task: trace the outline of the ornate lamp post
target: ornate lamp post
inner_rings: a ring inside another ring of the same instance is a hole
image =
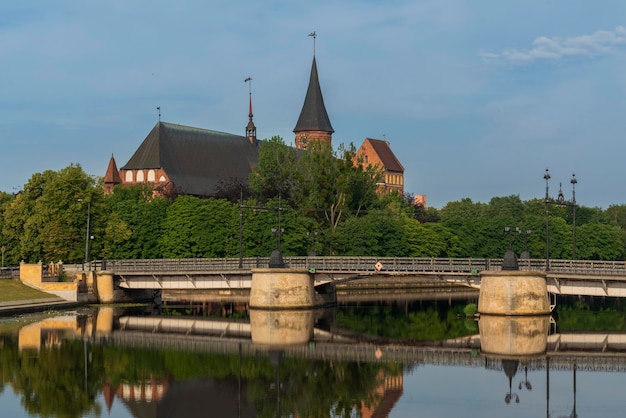
[[[551,204],[559,206],[571,206],[573,211],[572,224],[572,259],[576,259],[576,221],[575,214],[577,205],[575,195],[575,187],[578,181],[573,173],[570,182],[572,185],[572,200],[570,201],[565,200],[562,190],[561,183],[560,186],[558,195],[556,199],[552,199],[549,195],[549,181],[551,177],[548,169],[546,168],[545,173],[543,177],[546,182],[546,189],[544,203],[545,201],[546,213],[546,271],[550,270],[549,247],[549,205]]]
[[[531,233],[531,229],[526,229],[525,233],[524,246],[524,251],[521,253],[520,258],[523,259],[530,259],[530,253],[528,247],[528,239]]]
[[[546,182],[545,203],[546,225],[546,271],[549,271],[549,265],[550,267],[549,260],[549,205],[550,201],[549,194],[549,180],[551,177],[548,168],[546,168],[545,173],[543,177]]]
[[[502,270],[519,270],[517,256],[512,248],[512,238],[509,238],[509,242],[508,249],[505,254],[502,266]],[[509,226],[505,226],[504,230],[506,234],[511,234],[511,229]],[[515,231],[520,231],[518,226]]]
[[[83,269],[84,271],[85,267],[89,262],[89,253],[90,231],[90,213],[91,201],[88,201],[87,212],[86,234],[85,243],[85,253],[84,258]],[[79,203],[83,201],[83,199],[78,199]]]
[[[577,183],[577,180],[574,172],[570,181],[572,185],[572,199],[571,203],[573,215],[572,223],[573,225],[572,251],[572,259],[576,260],[576,206],[575,187]]]

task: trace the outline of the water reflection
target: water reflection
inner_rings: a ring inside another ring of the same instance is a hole
[[[261,311],[232,309],[227,316],[186,316],[182,313],[154,311],[153,307],[118,308],[108,307],[54,315],[21,318],[13,323],[2,324],[0,363],[3,388],[9,386],[22,405],[22,416],[80,417],[101,415],[104,410],[111,417],[183,417],[206,416],[208,410],[218,416],[238,417],[337,416],[366,418],[376,416],[402,417],[415,416],[417,409],[436,402],[448,403],[442,395],[460,393],[451,389],[459,377],[436,386],[443,368],[453,368],[460,375],[483,383],[467,388],[477,398],[484,391],[489,406],[482,415],[504,403],[513,417],[516,409],[522,416],[576,416],[576,373],[581,364],[585,370],[626,372],[625,357],[615,333],[605,335],[605,344],[591,345],[589,335],[597,337],[598,333],[550,334],[550,318],[479,317],[477,334],[453,310],[432,314],[376,308],[332,311]],[[565,380],[573,381],[573,408],[564,413],[561,400]],[[424,403],[405,410],[420,392],[434,391]],[[453,331],[444,338],[430,341],[425,336],[440,333],[443,327]],[[415,391],[419,381],[429,382],[426,388]],[[369,331],[364,333],[359,326],[367,323]],[[462,405],[457,412],[470,416]],[[563,370],[572,370],[568,377],[563,376]]]

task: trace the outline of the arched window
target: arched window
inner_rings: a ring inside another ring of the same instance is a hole
[[[155,171],[152,169],[151,168],[148,172],[147,179],[148,182],[154,182],[155,180]]]
[[[125,174],[125,182],[128,183],[133,183],[133,174],[132,170],[127,170]]]
[[[142,170],[138,170],[137,173],[137,182],[143,182],[144,180],[144,172]]]

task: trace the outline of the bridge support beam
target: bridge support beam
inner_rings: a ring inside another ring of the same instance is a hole
[[[307,269],[285,268],[258,268],[252,270],[252,276],[249,305],[251,309],[307,309],[329,305],[329,301],[324,298],[315,292],[313,275]]]
[[[478,305],[478,314],[499,315],[550,315],[550,306],[548,296],[545,273],[536,271],[502,270],[504,271],[481,271],[481,282]]]

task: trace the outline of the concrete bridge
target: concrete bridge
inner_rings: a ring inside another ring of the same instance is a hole
[[[422,277],[479,289],[481,284],[481,271],[496,271],[501,269],[503,259],[465,258],[357,257],[285,257],[286,264],[291,268],[306,269],[313,274],[316,288],[325,285],[335,285],[366,278],[379,280],[381,284],[390,277]],[[249,290],[251,286],[252,269],[267,267],[270,258],[217,258],[205,259],[178,259],[109,260],[94,262],[92,266],[97,270],[106,270],[112,273],[117,286],[124,289],[186,290]],[[551,259],[546,272],[546,259],[519,259],[519,269],[529,271],[545,271],[548,292],[557,295],[577,295],[626,297],[626,261],[570,260]]]

